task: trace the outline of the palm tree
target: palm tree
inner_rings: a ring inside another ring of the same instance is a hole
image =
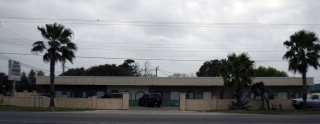
[[[49,62],[50,64],[50,95],[51,93],[50,99],[50,103],[49,107],[55,107],[54,100],[55,87],[54,84],[55,70],[55,66],[56,62],[63,62],[66,60],[70,61],[72,63],[73,58],[75,58],[74,50],[75,51],[77,50],[77,46],[71,41],[73,33],[71,29],[67,28],[60,24],[55,23],[53,24],[48,24],[47,23],[45,27],[39,27],[38,25],[37,29],[41,32],[41,34],[46,41],[37,41],[33,43],[33,47],[31,51],[36,53],[43,52],[45,49],[46,51],[43,56],[43,61],[45,62]]]
[[[244,106],[245,104],[243,100],[243,90],[247,87],[252,83],[252,79],[251,79],[254,75],[253,67],[254,65],[254,61],[250,60],[250,59],[246,53],[243,53],[237,56],[234,52],[233,54],[228,55],[228,59],[222,59],[221,62],[221,66],[220,73],[224,81],[224,86],[228,87],[234,90],[234,94],[236,99],[235,109],[245,109]]]
[[[289,67],[288,68],[289,70],[294,72],[294,73],[298,72],[303,75],[302,76],[303,100],[303,103],[302,108],[306,108],[307,84],[306,86],[306,74],[308,70],[308,67],[311,66],[317,70],[319,66],[320,67],[318,60],[320,57],[319,53],[320,49],[320,46],[319,41],[315,33],[310,31],[301,30],[297,32],[296,32],[292,35],[291,35],[289,40],[288,40],[283,43],[284,45],[288,50],[285,54],[284,53],[283,59],[287,59],[289,63]]]

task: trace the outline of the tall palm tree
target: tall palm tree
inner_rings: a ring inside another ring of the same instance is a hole
[[[46,41],[37,41],[33,43],[33,47],[30,51],[37,53],[42,52],[46,50],[43,56],[43,61],[45,62],[49,62],[50,64],[50,95],[51,93],[50,99],[50,103],[49,107],[55,107],[54,100],[55,88],[54,84],[55,70],[55,64],[58,62],[63,62],[66,60],[70,61],[72,63],[73,58],[75,58],[75,54],[73,53],[77,50],[77,46],[71,41],[73,33],[71,29],[67,28],[60,24],[55,23],[53,24],[46,24],[45,27],[39,27],[38,25],[37,29],[41,32],[41,34]]]
[[[243,90],[247,87],[252,83],[252,77],[254,76],[254,72],[253,68],[254,64],[254,61],[250,60],[250,57],[245,53],[244,53],[237,55],[235,53],[228,55],[227,59],[222,59],[221,62],[221,66],[220,73],[224,81],[224,86],[228,87],[234,90],[235,93],[236,103],[235,109],[244,109],[243,96]]]
[[[318,69],[318,67],[320,67],[318,59],[320,58],[319,52],[320,50],[320,46],[319,41],[315,33],[310,31],[301,30],[297,32],[296,32],[292,35],[291,35],[289,40],[288,40],[283,43],[284,45],[288,50],[285,54],[284,53],[283,59],[287,59],[289,61],[289,65],[288,69],[294,72],[294,73],[298,72],[303,75],[302,76],[303,100],[303,103],[302,108],[306,108],[306,98],[307,94],[306,75],[309,66],[314,67],[312,68]]]

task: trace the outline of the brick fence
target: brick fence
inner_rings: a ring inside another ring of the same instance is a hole
[[[123,93],[123,98],[98,98],[94,96],[87,98],[69,98],[65,96],[60,97],[55,99],[55,106],[58,108],[77,108],[98,109],[121,110],[125,110],[129,109],[129,94],[126,92]],[[180,93],[180,110],[200,111],[215,110],[219,110],[228,109],[228,105],[232,101],[235,99],[212,99],[208,100],[198,99],[186,99],[186,93]],[[3,105],[10,105],[24,107],[49,107],[50,98],[41,96],[35,92],[29,93],[31,92],[17,92],[12,96],[4,96],[0,95],[0,99]],[[274,99],[270,101],[270,105],[275,105],[278,109],[280,104],[282,109],[294,109],[291,105],[291,100],[281,99]],[[250,100],[249,105],[251,108],[249,109],[259,109],[261,101],[259,100]]]
[[[212,99],[208,100],[198,99],[186,99],[186,95],[185,93],[181,93],[180,96],[180,110],[202,111],[213,110],[225,110],[229,108],[228,105],[232,101],[236,101],[233,99]],[[294,109],[291,105],[291,100],[287,99],[272,99],[274,100],[270,100],[270,105],[274,105],[275,109],[276,107],[278,110],[281,105],[281,109]],[[250,110],[251,109],[258,109],[260,108],[261,100],[249,100],[248,106],[251,106]]]
[[[120,110],[124,110],[129,109],[129,94],[126,92],[123,93],[123,98],[98,98],[94,96],[87,98],[68,98],[67,96],[63,96],[58,98],[55,98],[55,106],[58,108],[78,108],[97,109],[101,109]],[[10,105],[24,107],[49,107],[49,104],[50,98],[42,96],[41,96],[35,92],[30,93],[25,91],[26,92],[17,92],[12,96],[0,96],[3,105]]]

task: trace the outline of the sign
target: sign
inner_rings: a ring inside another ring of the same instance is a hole
[[[21,66],[20,62],[12,60],[9,60],[9,67],[8,78],[9,80],[20,81]]]

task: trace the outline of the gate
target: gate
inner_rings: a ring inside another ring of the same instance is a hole
[[[138,106],[138,101],[140,100],[129,100],[129,106]]]
[[[180,106],[180,101],[178,100],[163,100],[162,102],[162,106],[164,106],[175,107]],[[129,106],[138,106],[138,100],[129,100]]]
[[[172,107],[176,106],[180,106],[180,101],[178,100],[163,100],[162,103],[163,106],[168,106]]]

